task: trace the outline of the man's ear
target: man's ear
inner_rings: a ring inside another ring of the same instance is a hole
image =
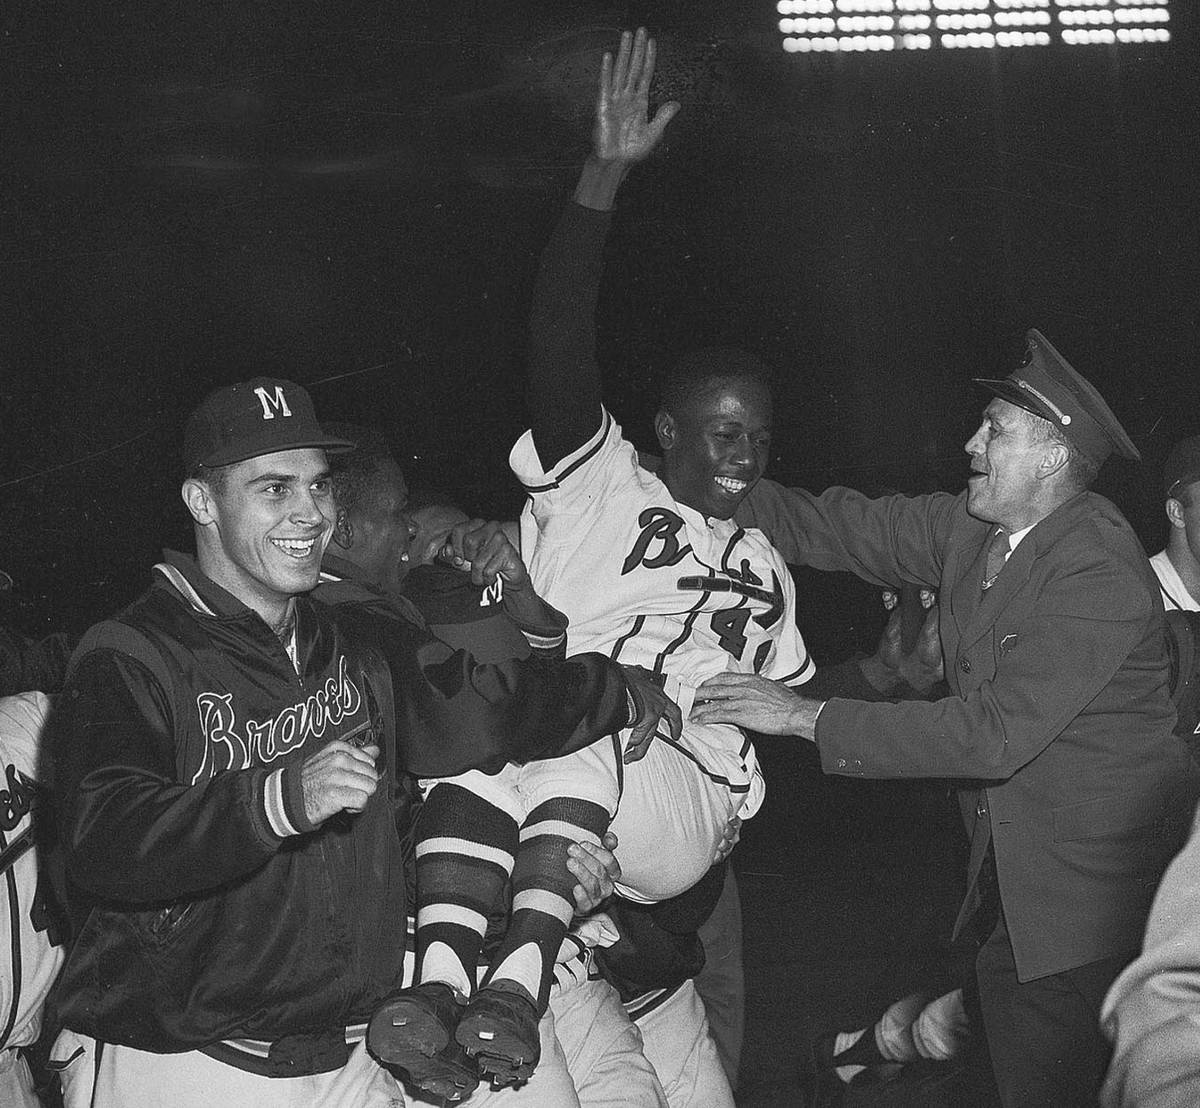
[[[190,478],[185,480],[181,488],[181,496],[190,514],[198,525],[207,526],[216,523],[216,505],[212,490],[202,481]]]
[[[1181,501],[1173,497],[1168,497],[1165,502],[1165,509],[1167,517],[1172,527],[1183,531],[1186,527],[1186,521],[1184,517],[1184,506]]]
[[[348,550],[352,547],[354,538],[354,529],[345,510],[338,508],[336,516],[331,538],[334,543],[343,549]]]
[[[656,436],[661,449],[665,453],[670,451],[675,446],[677,429],[674,417],[666,411],[661,410],[655,415],[654,424]]]
[[[1064,469],[1070,461],[1070,449],[1061,443],[1051,442],[1046,444],[1042,461],[1039,467],[1038,476],[1044,479],[1050,477]]]

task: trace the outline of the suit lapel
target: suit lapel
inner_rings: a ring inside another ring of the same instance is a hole
[[[959,624],[961,634],[960,649],[968,648],[991,629],[1006,606],[1027,584],[1034,562],[1041,553],[1049,548],[1086,513],[1086,494],[1081,494],[1068,501],[1036,525],[1024,538],[1012,553],[989,590],[981,590],[986,558],[986,551],[992,528],[985,535],[967,576],[959,579],[955,591],[956,598],[961,594],[964,615]]]
[[[972,557],[970,544],[964,544],[962,562],[966,568],[961,572],[953,574],[950,595],[950,610],[956,626],[960,643],[970,631],[982,600],[981,583],[984,577],[988,545],[994,526],[988,526],[980,530],[977,546]]]

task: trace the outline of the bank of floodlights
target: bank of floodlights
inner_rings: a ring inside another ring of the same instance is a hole
[[[1057,43],[1069,46],[1125,44],[1162,44],[1170,41],[1169,0],[778,0],[779,26],[786,53],[882,52],[908,50],[1042,47]]]

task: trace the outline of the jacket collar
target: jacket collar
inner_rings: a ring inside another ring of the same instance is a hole
[[[249,615],[261,621],[261,616],[202,572],[194,557],[174,550],[166,549],[163,553],[163,562],[154,565],[154,571],[159,574],[165,584],[175,592],[198,614],[214,618],[243,618]],[[297,595],[297,617],[304,597]]]
[[[370,583],[366,579],[361,569],[355,564],[332,553],[327,549],[321,560],[320,581],[324,583],[332,583],[350,581],[370,587]]]
[[[239,616],[251,611],[244,603],[210,579],[200,570],[194,556],[168,549],[163,551],[163,562],[156,564],[154,569],[176,593],[180,595],[196,613],[218,618]]]

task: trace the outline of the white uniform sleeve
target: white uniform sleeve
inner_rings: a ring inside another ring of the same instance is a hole
[[[760,672],[762,676],[793,686],[804,684],[816,674],[816,667],[807,649],[796,623],[796,597],[794,581],[781,557],[773,550],[775,569],[781,583],[785,601],[781,630],[768,654]]]
[[[637,463],[636,451],[622,436],[621,429],[602,407],[600,424],[595,434],[578,450],[562,459],[549,471],[543,468],[530,430],[523,434],[510,453],[510,467],[530,498],[532,516],[537,528],[537,542],[557,543],[576,533],[581,525],[591,526],[603,510],[612,492],[636,479]],[[521,538],[523,551],[528,538],[523,520]]]
[[[6,902],[16,910],[0,913],[0,1028],[11,1021],[11,1031],[0,1047],[28,1045],[38,1038],[44,1001],[65,956],[61,947],[50,946],[45,930],[37,930],[31,916],[38,885],[38,869],[33,840],[32,822],[35,809],[33,782],[46,782],[42,759],[42,732],[51,701],[42,692],[27,692],[0,699],[0,851],[4,860],[0,873]]]

